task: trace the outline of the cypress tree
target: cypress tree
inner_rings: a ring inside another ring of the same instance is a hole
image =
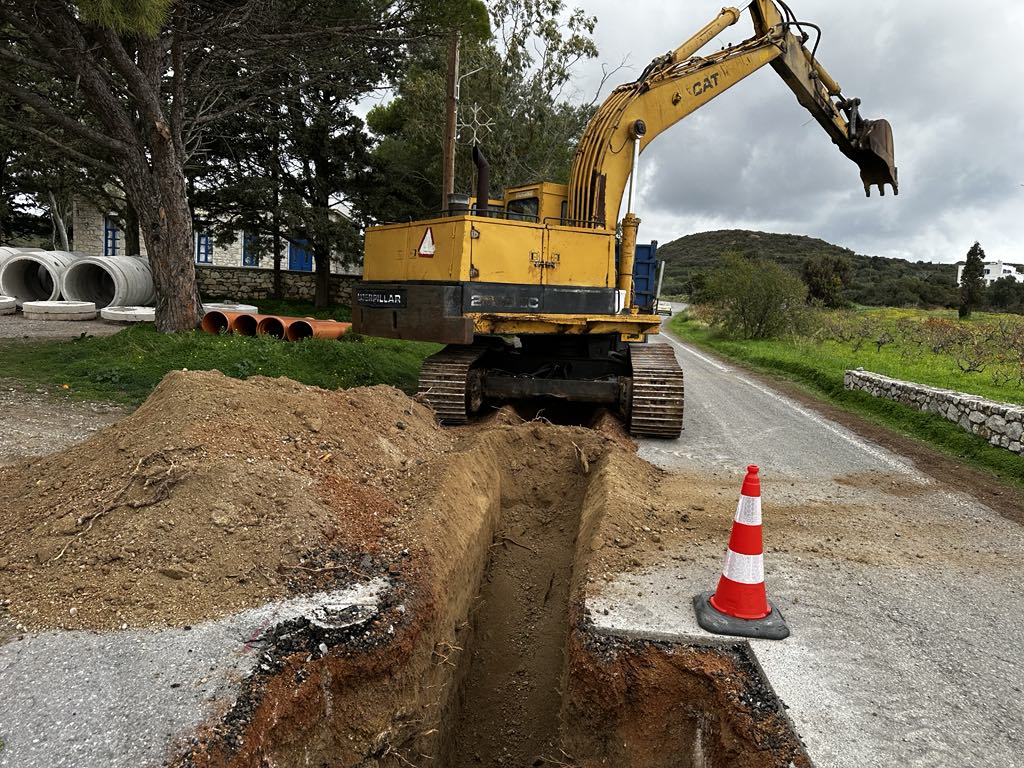
[[[968,252],[966,259],[966,263],[961,276],[960,292],[959,317],[963,319],[970,317],[973,310],[981,304],[984,289],[983,270],[983,263],[985,259],[985,254],[979,243],[975,242]]]

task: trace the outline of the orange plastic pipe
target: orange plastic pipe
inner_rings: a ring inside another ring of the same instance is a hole
[[[217,310],[213,310],[205,313],[202,319],[200,326],[204,332],[215,335],[220,333],[234,330],[234,326],[235,320],[243,313],[225,312]]]
[[[256,327],[256,335],[268,335],[277,338],[284,338],[289,323],[295,321],[291,318],[268,315],[269,316],[262,316]]]
[[[231,323],[231,330],[239,335],[250,336],[257,336],[259,324],[264,320],[273,316],[259,314],[243,313],[238,313]]]
[[[336,339],[347,333],[351,329],[352,323],[328,320],[299,319],[289,324],[286,330],[286,338],[290,341],[296,341],[300,339],[313,337],[317,338]]]

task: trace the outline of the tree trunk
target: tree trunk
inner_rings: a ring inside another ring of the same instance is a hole
[[[50,205],[50,213],[54,231],[54,245],[56,250],[70,251],[70,248],[67,231],[63,216],[53,191],[48,189],[47,192]]]
[[[126,200],[123,225],[124,237],[124,250],[126,255],[141,255],[140,227],[138,214],[132,203]]]
[[[134,164],[126,164],[123,178],[126,196],[135,201],[140,228],[145,239],[157,297],[155,325],[157,330],[166,333],[194,330],[201,320],[202,310],[196,279],[192,216],[187,196],[184,172],[169,134],[165,136],[158,129],[159,137],[152,140],[152,164],[142,168]]]
[[[331,255],[329,249],[318,243],[314,248],[315,288],[314,306],[318,308],[323,308],[330,305],[330,277]]]

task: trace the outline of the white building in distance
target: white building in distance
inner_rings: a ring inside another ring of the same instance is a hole
[[[983,262],[984,269],[983,276],[986,286],[990,286],[995,281],[1005,277],[1012,277],[1015,281],[1024,283],[1024,265],[1005,263],[1001,261],[995,262]],[[961,283],[963,271],[965,267],[965,262],[957,262],[957,274],[956,281],[958,285]]]

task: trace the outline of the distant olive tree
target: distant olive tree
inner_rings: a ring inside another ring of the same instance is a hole
[[[841,308],[848,303],[844,297],[844,292],[849,284],[851,276],[851,265],[847,256],[821,253],[806,258],[802,264],[801,275],[808,288],[808,298],[812,303],[828,308]]]
[[[761,339],[775,337],[799,330],[806,316],[807,287],[798,276],[775,262],[761,259],[749,259],[734,253],[723,256],[723,265],[709,273],[704,295],[712,311],[713,324],[729,334],[746,339]]]

